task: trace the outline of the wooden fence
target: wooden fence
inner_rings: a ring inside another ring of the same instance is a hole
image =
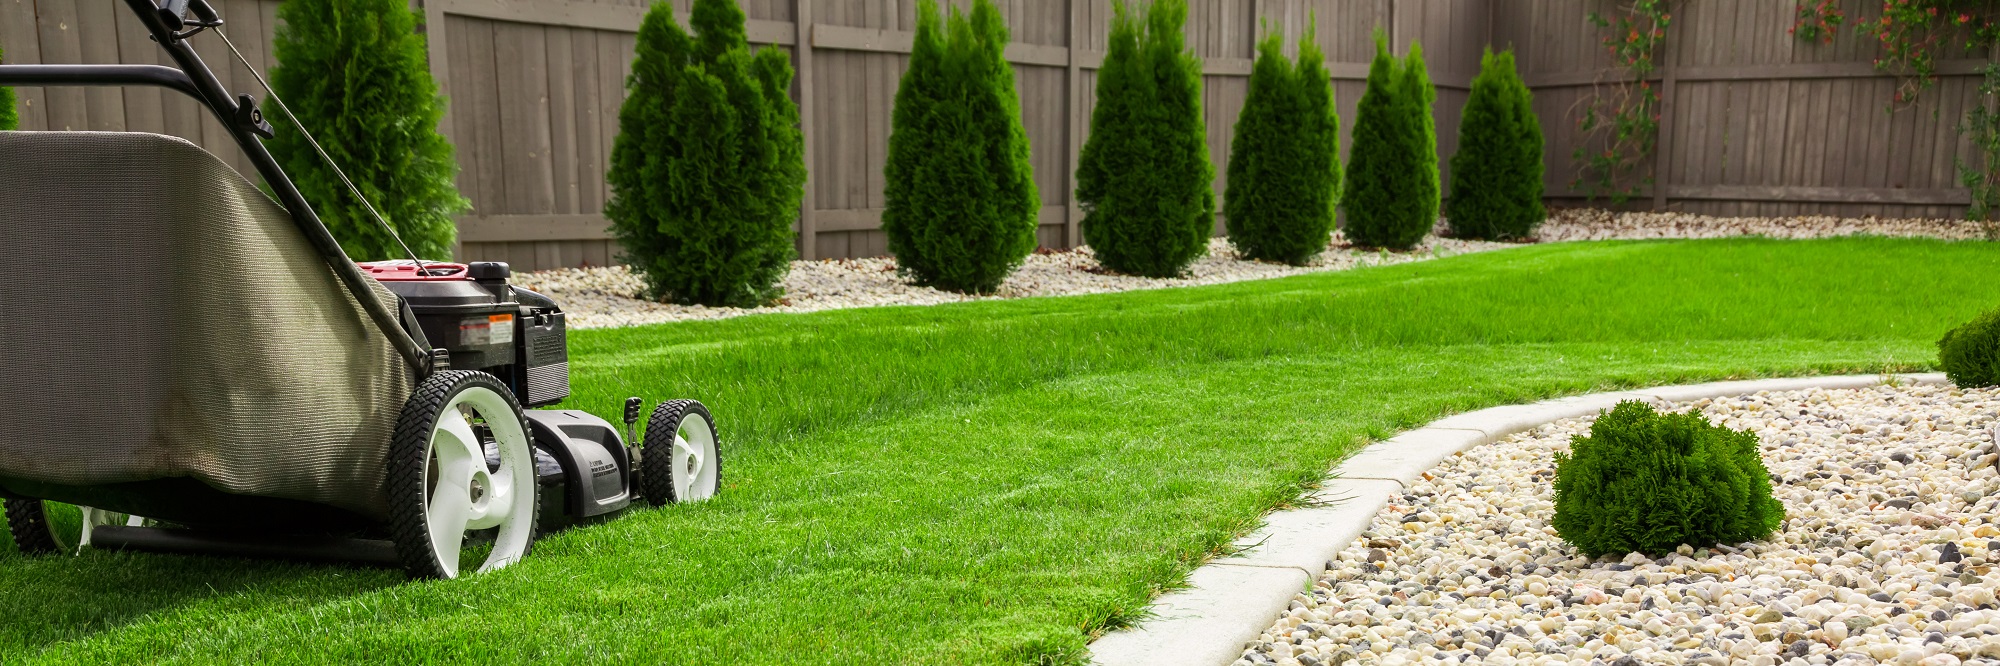
[[[1898,80],[1875,69],[1880,45],[1843,27],[1832,44],[1804,41],[1789,34],[1796,13],[1794,0],[1680,0],[1672,4],[1673,18],[1660,71],[1653,77],[1663,101],[1659,149],[1644,175],[1656,180],[1639,204],[1706,214],[1759,216],[1810,214],[1942,218],[1961,215],[1971,196],[1956,183],[1956,162],[1975,157],[1956,131],[1970,105],[1980,104],[1978,70],[1988,62],[1981,54],[1951,54],[1939,62],[1940,81],[1914,105],[1890,110]],[[1577,130],[1577,109],[1599,83],[1617,78],[1599,31],[1585,20],[1590,11],[1613,12],[1612,3],[1596,0],[1516,0],[1517,11],[1497,12],[1492,19],[1495,43],[1516,45],[1522,73],[1536,94],[1536,106],[1547,132],[1550,196],[1581,204],[1570,184],[1577,171],[1569,158],[1577,147],[1601,151],[1603,144]],[[1880,17],[1880,0],[1840,0],[1853,25]]]
[[[1946,78],[1917,110],[1884,113],[1895,80],[1873,70],[1874,46],[1845,33],[1829,47],[1802,43],[1787,36],[1793,0],[1680,0],[1660,82],[1667,96],[1653,205],[1712,213],[1772,214],[1810,212],[1921,216],[1950,216],[1968,200],[1952,179],[1953,158],[1968,152],[1952,128],[1975,94],[1974,61],[1946,61]],[[452,103],[442,129],[457,145],[461,189],[475,207],[461,222],[461,258],[508,261],[523,269],[608,264],[618,257],[600,211],[608,194],[604,174],[644,0],[417,0],[427,19],[433,72]],[[1292,43],[1314,15],[1343,118],[1343,154],[1377,26],[1388,28],[1397,51],[1421,40],[1439,93],[1436,112],[1442,158],[1456,149],[1459,112],[1484,45],[1516,46],[1549,137],[1549,192],[1559,200],[1571,195],[1569,153],[1591,140],[1575,131],[1574,107],[1600,82],[1615,78],[1588,13],[1613,11],[1609,0],[1192,0],[1188,45],[1205,60],[1205,110],[1219,193],[1225,185],[1229,140],[1245,95],[1256,39],[1265,29],[1282,31]],[[914,33],[916,0],[744,0],[751,41],[790,52],[800,74],[794,87],[805,129],[810,180],[798,228],[802,257],[880,256],[886,248],[879,226],[890,112]],[[997,0],[1014,33],[1010,48],[1043,205],[1039,235],[1046,246],[1080,243],[1071,177],[1083,142],[1112,12],[1110,0]],[[160,62],[157,50],[113,0],[0,0],[0,39],[10,62]],[[189,102],[153,89],[23,89],[20,96],[25,128],[155,131],[184,136],[231,156],[226,137]],[[270,67],[276,0],[214,0],[254,64]],[[214,40],[199,40],[204,58],[222,72],[228,53]],[[256,84],[238,67],[228,67],[223,79],[233,89],[250,92]],[[1855,17],[1868,17],[1870,0],[1844,0]],[[692,0],[670,0],[684,16]]]

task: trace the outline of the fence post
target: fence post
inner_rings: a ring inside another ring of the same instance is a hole
[[[1661,100],[1653,179],[1653,210],[1657,212],[1664,211],[1667,205],[1672,163],[1673,138],[1672,124],[1677,92],[1677,75],[1669,51],[1670,44],[1663,44],[1661,49],[1662,73]]]
[[[795,57],[800,98],[799,107],[801,130],[804,141],[803,158],[806,164],[806,179],[799,220],[800,258],[808,260],[817,258],[817,230],[815,217],[816,207],[814,128],[815,117],[812,30],[813,23],[812,0],[796,0],[794,22],[796,30]]]
[[[449,83],[447,38],[445,29],[446,21],[442,0],[417,0],[417,5],[424,12],[425,20],[424,31],[430,73],[439,93],[449,99],[453,92]],[[453,138],[452,114],[446,112],[439,122],[439,132],[449,138]]]
[[[1068,129],[1065,139],[1068,163],[1069,187],[1065,194],[1066,210],[1065,245],[1072,249],[1083,245],[1079,229],[1082,213],[1075,197],[1075,180],[1080,167],[1080,152],[1085,120],[1089,110],[1084,108],[1081,70],[1082,32],[1082,14],[1088,0],[1067,0],[1069,10],[1067,62],[1068,108]]]

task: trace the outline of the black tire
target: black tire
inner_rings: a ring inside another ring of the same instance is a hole
[[[63,549],[56,539],[43,500],[5,499],[4,504],[6,522],[16,548],[22,554],[32,556],[47,556],[61,554]]]
[[[672,452],[675,436],[687,418],[699,418],[706,421],[715,438],[714,466],[718,493],[722,486],[723,472],[722,438],[715,426],[713,417],[703,404],[694,400],[680,399],[667,401],[658,405],[648,420],[641,455],[641,470],[638,478],[640,494],[648,503],[659,506],[680,502],[671,480]]]
[[[476,387],[490,390],[502,396],[525,434],[530,432],[518,401],[503,381],[488,373],[473,371],[440,371],[427,378],[407,401],[400,415],[390,448],[385,488],[389,501],[389,529],[399,562],[412,578],[447,579],[455,576],[441,561],[429,537],[427,508],[429,486],[427,476],[431,452],[431,436],[442,410],[459,394]],[[533,499],[527,503],[532,508],[528,525],[528,543],[523,552],[523,557],[532,550],[540,510],[539,483],[524,484]],[[529,463],[532,470],[533,451],[532,434],[529,438]]]

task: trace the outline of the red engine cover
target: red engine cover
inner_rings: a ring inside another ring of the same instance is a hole
[[[374,262],[358,262],[357,265],[368,275],[379,281],[437,281],[470,280],[469,270],[466,264],[440,262],[423,262],[421,274],[416,263],[406,260]]]

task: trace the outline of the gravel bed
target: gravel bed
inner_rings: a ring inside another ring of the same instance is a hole
[[[1562,421],[1454,456],[1396,497],[1360,536],[1235,664],[1396,664],[1469,662],[1507,664],[1921,664],[2000,663],[2000,571],[2000,527],[1995,526],[1999,391],[1887,386],[1869,389],[1780,392],[1670,406],[1698,408],[1719,424],[1758,432],[1776,493],[1789,512],[1778,533],[1765,541],[1678,552],[1656,560],[1639,555],[1590,561],[1559,540],[1550,524],[1554,452],[1567,449],[1571,436],[1588,433],[1589,420]]]
[[[568,311],[570,328],[600,328],[688,320],[716,319],[767,312],[806,312],[831,309],[893,305],[927,305],[983,299],[1085,294],[1214,284],[1397,263],[1504,248],[1514,245],[1431,237],[1410,253],[1392,253],[1354,249],[1336,233],[1334,247],[1309,266],[1294,267],[1240,259],[1225,239],[1212,239],[1208,256],[1197,261],[1183,279],[1152,279],[1106,273],[1087,248],[1035,254],[991,296],[969,296],[912,285],[897,274],[893,258],[796,261],[782,284],[786,296],[779,305],[754,309],[716,308],[662,304],[640,299],[645,284],[625,266],[566,269],[516,274],[515,283],[550,295]],[[1541,242],[1618,239],[1689,238],[1760,235],[1782,238],[1805,238],[1860,234],[1968,239],[1983,235],[1976,224],[1945,220],[1846,219],[1825,217],[1771,218],[1714,218],[1675,213],[1616,213],[1587,209],[1555,210],[1539,233]]]
[[[1538,241],[1548,242],[1624,239],[1709,238],[1744,236],[1762,236],[1785,239],[1801,239],[1856,235],[1911,237],[1934,237],[1955,240],[1985,238],[1985,232],[1979,224],[1963,220],[1931,219],[1842,218],[1825,216],[1806,216],[1775,218],[1742,217],[1726,218],[1669,212],[1661,213],[1637,212],[1617,213],[1596,209],[1558,209],[1551,211],[1550,219],[1538,230]]]
[[[1513,244],[1454,240],[1432,237],[1411,252],[1395,253],[1338,247],[1323,254],[1307,267],[1241,260],[1225,239],[1212,239],[1207,256],[1193,263],[1186,277],[1174,279],[1145,278],[1104,272],[1088,249],[1033,253],[994,295],[974,296],[916,286],[897,274],[894,259],[879,258],[796,261],[782,284],[786,295],[779,305],[749,309],[660,304],[634,297],[645,289],[642,279],[624,266],[550,270],[516,275],[514,283],[553,297],[569,315],[566,323],[573,328],[602,328],[674,321],[715,319],[769,312],[800,312],[889,305],[931,305],[963,301],[1102,293],[1215,284],[1400,263],[1509,247]]]

